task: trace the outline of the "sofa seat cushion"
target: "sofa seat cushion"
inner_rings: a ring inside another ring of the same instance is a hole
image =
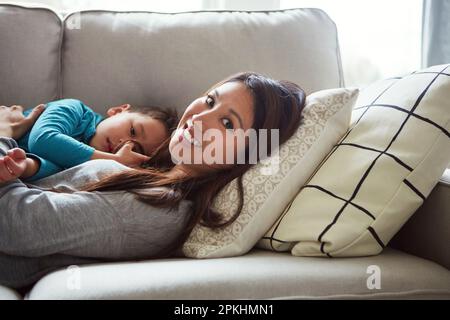
[[[379,256],[351,258],[333,258],[297,257],[287,253],[276,253],[255,248],[246,255],[228,258],[206,259],[177,258],[160,260],[94,265],[86,265],[75,268],[58,270],[42,278],[24,298],[29,299],[248,299],[282,298],[287,299],[314,298],[430,298],[450,298],[450,271],[435,263],[388,247]],[[368,278],[376,275],[367,273],[368,269],[373,270],[376,265],[380,274],[380,289],[367,289]]]
[[[3,286],[0,285],[0,300],[20,300],[23,298],[17,292],[7,287]]]

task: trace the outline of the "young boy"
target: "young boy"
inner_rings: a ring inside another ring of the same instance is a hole
[[[150,155],[170,136],[177,123],[176,112],[170,109],[164,110],[156,107],[142,108],[133,107],[128,104],[113,107],[107,110],[107,117],[105,118],[92,110],[81,101],[74,99],[64,99],[47,103],[44,110],[29,132],[17,141],[20,147],[10,150],[7,155],[1,159],[0,164],[8,169],[9,157],[16,159],[26,159],[22,163],[22,167],[12,170],[21,172],[19,176],[13,174],[12,177],[32,181],[37,180],[93,159],[112,159],[128,166],[138,166],[149,159]],[[30,109],[23,112],[23,116],[27,116],[34,109]],[[41,104],[37,109],[45,107]],[[19,105],[13,108],[21,108]],[[11,172],[11,167],[7,170]]]

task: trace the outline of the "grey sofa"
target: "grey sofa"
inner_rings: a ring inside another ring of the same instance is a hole
[[[254,12],[223,11],[170,14],[135,12],[88,11],[72,13],[63,18],[47,8],[34,8],[11,5],[0,5],[0,103],[7,105],[18,104],[29,106],[64,97],[77,97],[101,113],[108,107],[125,102],[141,105],[175,106],[181,111],[195,98],[217,81],[237,71],[254,70],[281,79],[289,79],[299,84],[309,93],[322,89],[345,86],[335,24],[323,11],[316,9],[296,9],[280,11]],[[444,175],[426,201],[380,255],[360,258],[307,258],[255,249],[240,257],[199,260],[184,258],[86,265],[78,267],[80,286],[70,286],[71,270],[63,269],[48,274],[23,295],[0,285],[0,299],[269,299],[358,298],[373,299],[394,298],[415,299],[419,298],[450,299],[450,254],[448,247],[450,240],[450,169]],[[379,266],[382,287],[373,289],[369,286],[370,266]]]

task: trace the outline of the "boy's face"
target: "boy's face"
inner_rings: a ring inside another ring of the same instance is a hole
[[[122,105],[108,109],[107,114],[108,117],[103,120],[97,125],[96,132],[90,141],[89,145],[100,151],[112,153],[117,151],[116,148],[125,141],[130,140],[137,142],[138,146],[134,150],[149,156],[163,141],[169,137],[164,125],[160,120],[154,119],[152,117],[135,112],[129,112],[130,105]]]

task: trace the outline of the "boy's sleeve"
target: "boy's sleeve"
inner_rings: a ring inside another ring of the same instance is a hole
[[[48,160],[38,156],[34,154],[26,153],[27,157],[36,159],[40,164],[39,165],[39,169],[33,176],[23,179],[23,181],[30,182],[41,179],[46,177],[57,173],[65,169]]]
[[[72,167],[90,160],[95,149],[88,145],[73,138],[72,137],[83,119],[84,110],[81,101],[68,99],[61,102],[53,102],[47,109],[38,119],[30,132],[28,143],[28,148],[30,153],[36,154],[45,159],[62,168]]]

